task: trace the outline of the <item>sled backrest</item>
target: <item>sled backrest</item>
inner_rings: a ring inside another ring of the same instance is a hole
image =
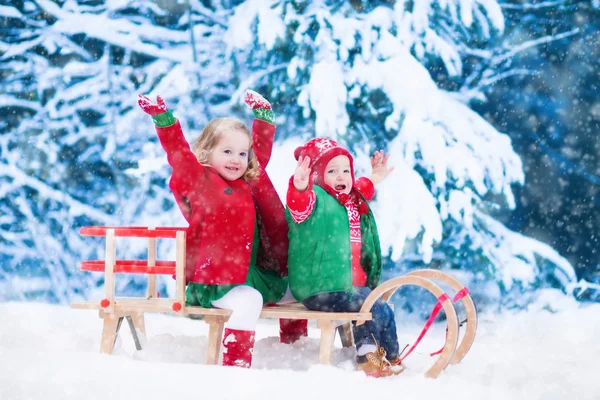
[[[185,228],[181,227],[116,227],[91,226],[80,228],[80,234],[86,236],[105,237],[105,255],[104,260],[91,260],[80,262],[81,271],[104,272],[105,280],[105,297],[101,302],[102,308],[109,313],[113,311],[115,296],[115,273],[133,273],[146,274],[148,278],[147,299],[159,297],[156,290],[156,275],[170,275],[175,277],[176,283],[176,290],[174,308],[178,304],[180,308],[184,303],[185,295]],[[116,258],[117,238],[148,238],[147,260],[122,260]],[[176,239],[176,261],[171,261],[156,260],[156,242],[157,238]]]

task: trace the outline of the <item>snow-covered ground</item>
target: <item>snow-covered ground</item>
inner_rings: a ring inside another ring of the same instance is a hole
[[[425,354],[440,347],[443,341],[443,325],[436,326],[407,361],[408,370],[399,376],[385,379],[368,378],[353,370],[353,350],[342,348],[337,340],[333,366],[318,366],[318,329],[310,325],[309,336],[292,345],[278,343],[276,321],[261,320],[258,330],[253,367],[249,370],[203,365],[208,326],[201,321],[165,315],[147,314],[146,321],[148,334],[143,351],[136,351],[127,324],[123,325],[115,354],[108,356],[99,353],[101,322],[96,312],[45,304],[17,303],[0,303],[0,400],[39,399],[47,400],[70,399],[303,399],[461,399],[525,399],[529,400],[576,399],[600,400],[600,341],[600,304],[582,305],[565,300],[560,310],[551,313],[540,306],[518,314],[481,315],[476,343],[461,364],[449,367],[436,380],[423,377],[422,372],[432,360]],[[411,342],[421,328],[420,323],[399,322],[401,345]]]

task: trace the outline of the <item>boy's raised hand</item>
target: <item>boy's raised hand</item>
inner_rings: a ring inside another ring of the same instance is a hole
[[[307,189],[309,182],[310,172],[311,174],[310,161],[311,161],[309,157],[304,157],[300,156],[294,174],[293,178],[293,182],[295,189],[299,191],[303,191]]]
[[[374,185],[376,185],[386,179],[389,175],[394,169],[393,167],[389,168],[387,164],[389,158],[389,154],[385,155],[383,150],[376,151],[371,158],[372,174],[370,178]]]
[[[167,112],[168,110],[161,96],[157,96],[157,104],[154,103],[146,96],[139,94],[138,97],[138,104],[143,111],[147,114],[154,116]]]

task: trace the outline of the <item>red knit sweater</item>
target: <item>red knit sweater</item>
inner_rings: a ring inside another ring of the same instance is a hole
[[[284,207],[264,169],[270,158],[275,130],[275,126],[260,120],[255,120],[252,127],[253,147],[261,167],[260,177],[249,184],[245,180],[227,181],[221,178],[214,168],[199,163],[184,136],[179,121],[168,127],[156,127],[160,142],[167,154],[168,161],[172,168],[172,175],[169,185],[184,216],[189,224],[186,237],[186,280],[206,284],[240,284],[245,282],[250,260],[257,208],[261,215],[264,231],[262,236],[267,246],[266,250],[279,264],[277,268],[281,274],[287,274],[287,226],[284,215]]]

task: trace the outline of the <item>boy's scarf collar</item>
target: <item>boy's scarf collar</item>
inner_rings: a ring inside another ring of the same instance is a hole
[[[363,200],[358,191],[354,186],[352,188],[349,194],[341,193],[326,184],[319,185],[319,186],[338,201],[341,205],[345,207],[348,201],[351,200],[357,208],[360,215],[364,215],[369,213],[369,209],[366,202]]]

